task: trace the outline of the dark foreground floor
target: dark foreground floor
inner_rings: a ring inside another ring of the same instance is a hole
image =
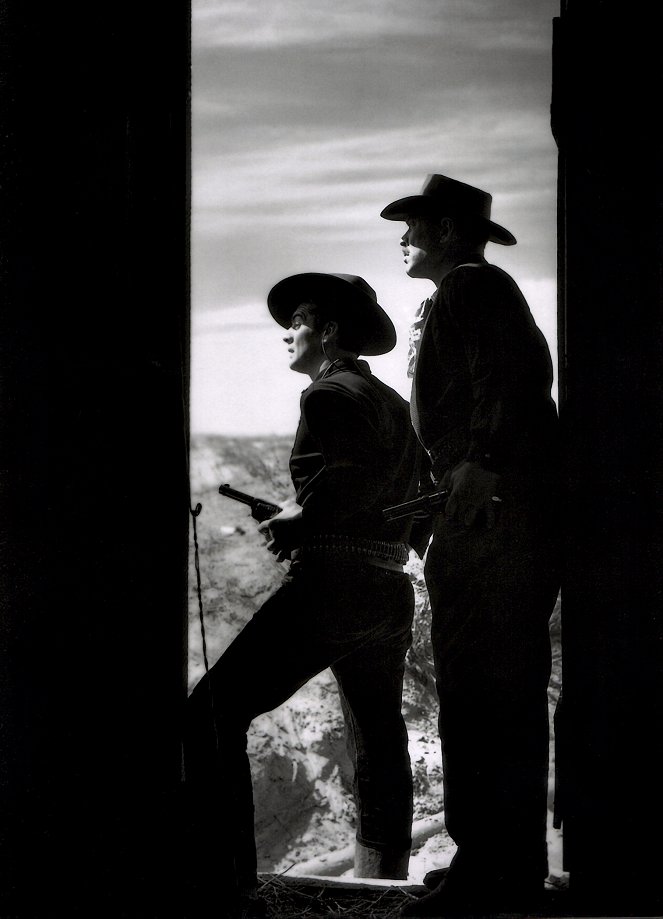
[[[426,890],[419,885],[399,884],[394,886],[386,882],[365,882],[348,879],[307,878],[265,874],[260,876],[262,884],[260,894],[269,907],[269,919],[316,919],[321,916],[330,919],[397,919],[400,910],[404,904],[411,902]],[[661,916],[656,912],[641,913],[622,908],[611,902],[608,894],[605,902],[596,908],[576,903],[567,887],[547,887],[542,908],[533,913],[491,913],[491,919],[567,919],[571,917],[610,917]]]

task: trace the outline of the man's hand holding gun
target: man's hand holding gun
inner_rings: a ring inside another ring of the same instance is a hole
[[[301,528],[302,508],[293,500],[289,500],[278,514],[260,524],[258,529],[268,541],[266,547],[276,558],[280,562],[291,559],[291,552],[301,544]]]
[[[428,493],[410,501],[383,509],[382,514],[386,521],[390,521],[411,516],[417,519],[423,519],[443,511],[450,493],[447,489],[436,492]]]
[[[292,500],[287,501],[283,507],[274,503],[236,490],[227,485],[222,485],[218,488],[220,494],[245,504],[251,508],[251,516],[259,522],[258,529],[267,541],[266,547],[276,558],[280,562],[290,559],[291,551],[299,545],[300,539],[300,522],[302,513],[302,509]]]

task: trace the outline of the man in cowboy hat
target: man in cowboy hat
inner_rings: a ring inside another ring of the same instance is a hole
[[[406,878],[411,844],[412,782],[401,700],[405,656],[411,641],[414,590],[402,567],[408,558],[407,525],[383,521],[383,507],[408,500],[416,494],[418,445],[410,424],[408,403],[374,376],[358,355],[378,355],[392,350],[396,340],[395,328],[367,283],[358,276],[309,273],[288,277],[276,284],[268,295],[268,311],[284,329],[290,368],[312,378],[301,397],[301,416],[289,464],[296,497],[276,516],[260,525],[270,551],[291,564],[280,588],[267,600],[189,697],[185,754],[186,781],[203,792],[201,800],[217,796],[226,821],[235,833],[233,857],[244,915],[261,914],[256,894],[256,863],[249,764],[246,754],[246,732],[253,718],[280,705],[317,673],[330,666],[338,683],[354,777],[357,816],[356,876]]]
[[[430,521],[433,537],[426,554],[425,577],[432,607],[432,641],[440,706],[439,722],[443,756],[446,826],[458,849],[448,869],[431,873],[424,881],[433,891],[403,910],[403,916],[437,916],[453,910],[524,908],[542,892],[547,870],[546,832],[548,748],[547,686],[550,672],[549,620],[559,589],[557,530],[557,412],[551,396],[552,368],[549,350],[518,287],[508,274],[485,261],[485,244],[515,245],[514,235],[490,219],[491,195],[443,175],[428,175],[421,193],[390,203],[380,216],[408,224],[400,243],[407,275],[432,280],[437,291],[420,306],[412,331],[409,372],[413,377],[411,408],[413,426],[430,460],[424,488],[446,488],[450,492],[445,511]]]

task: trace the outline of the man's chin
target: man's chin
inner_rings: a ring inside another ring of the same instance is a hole
[[[423,270],[420,266],[414,265],[406,266],[406,274],[409,278],[419,280],[432,280],[429,273],[425,268]]]

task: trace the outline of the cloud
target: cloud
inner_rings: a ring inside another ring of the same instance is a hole
[[[487,3],[483,0],[419,0],[405,4],[397,0],[336,0],[332,5],[326,0],[245,0],[241,2],[198,0],[194,7],[193,22],[194,42],[200,47],[257,49],[262,48],[361,42],[366,39],[397,37],[424,37],[445,27],[457,44],[462,39],[487,49],[498,47],[523,50],[542,47],[542,39],[535,20],[547,5],[539,0],[505,3]]]
[[[461,2],[417,2],[408,6],[386,0],[334,3],[270,2],[264,14],[261,2],[194,5],[205,26],[193,31],[194,143],[200,152],[222,145],[232,150],[243,144],[270,145],[286,132],[309,132],[324,126],[329,131],[346,132],[358,126],[377,127],[385,123],[399,124],[402,131],[444,113],[462,112],[467,120],[487,105],[495,112],[513,107],[533,107],[549,103],[550,61],[549,19],[542,9],[555,10],[552,0],[487,3]],[[268,30],[275,40],[255,44],[255,32]],[[290,20],[302,34],[297,43],[288,41]],[[211,40],[216,31],[229,40],[222,46]]]
[[[477,184],[490,184],[496,175],[504,174],[503,195],[522,198],[527,187],[552,190],[554,180],[549,163],[542,167],[541,155],[553,146],[544,117],[516,112],[502,119],[488,113],[470,123],[456,117],[414,127],[405,138],[397,126],[374,132],[357,131],[347,137],[321,136],[306,140],[289,140],[256,150],[200,157],[196,166],[193,185],[194,205],[201,229],[214,233],[216,214],[218,218],[217,230],[222,234],[253,217],[262,221],[325,225],[346,223],[364,209],[380,207],[399,195],[416,192],[427,172],[446,170]]]
[[[199,157],[193,180],[193,309],[260,299],[279,276],[306,270],[352,271],[378,279],[401,271],[398,249],[401,227],[378,218],[381,210],[390,200],[418,191],[427,172],[441,171],[490,191],[494,195],[493,214],[496,220],[511,229],[520,241],[519,252],[529,257],[528,272],[537,275],[554,272],[555,156],[545,117],[517,111],[501,118],[488,111],[471,123],[457,117],[414,127],[405,139],[395,125],[379,131],[357,131],[341,136],[320,134],[303,142],[296,139],[254,150]]]
[[[488,257],[528,285],[549,335],[554,315],[556,150],[549,126],[551,20],[558,12],[558,0],[414,0],[409,5],[396,0],[235,0],[194,0],[193,56],[192,249],[195,419],[202,401],[214,413],[213,392],[248,384],[256,362],[245,354],[274,353],[274,371],[263,368],[270,382],[252,387],[267,406],[278,385],[280,352],[265,306],[266,293],[279,278],[302,270],[349,271],[366,277],[393,318],[404,342],[413,308],[429,292],[427,283],[411,281],[403,273],[398,243],[402,226],[379,219],[379,211],[391,200],[418,191],[427,172],[443,172],[492,192],[494,218],[514,232],[520,243],[511,249],[491,245]],[[385,375],[401,384],[404,359],[399,350],[381,360]],[[265,405],[246,406],[239,398],[235,407],[242,424]]]

